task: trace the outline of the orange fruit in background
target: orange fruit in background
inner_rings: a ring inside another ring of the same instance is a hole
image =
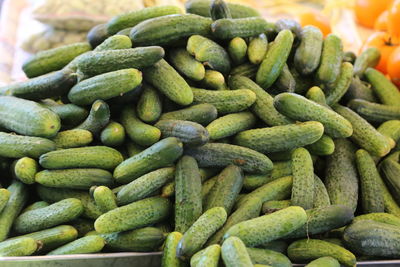
[[[317,27],[320,28],[324,36],[328,35],[331,31],[330,24],[328,18],[321,14],[321,13],[310,11],[301,13],[298,17],[300,25],[303,27],[307,25],[312,25]]]
[[[391,78],[393,83],[395,83],[400,90],[400,46],[398,46],[391,54],[389,58],[388,57],[387,68],[387,72],[388,74]]]
[[[379,31],[387,31],[388,27],[387,22],[388,24],[388,20],[389,14],[388,10],[385,10],[385,11],[381,13],[377,19],[375,21],[374,26],[374,30]]]
[[[379,15],[389,7],[393,1],[394,0],[356,0],[355,3],[355,7],[354,9],[357,20],[357,22],[364,26],[369,28],[373,28],[375,22]]]
[[[400,0],[395,0],[391,6],[388,11],[388,32],[390,35],[392,39],[391,41],[395,44],[400,45]]]

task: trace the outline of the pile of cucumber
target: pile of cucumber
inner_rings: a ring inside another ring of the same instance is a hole
[[[357,57],[352,53],[344,52],[340,38],[332,34],[324,38],[320,30],[312,26],[301,27],[294,21],[285,19],[272,23],[266,21],[252,8],[219,0],[191,0],[186,5],[186,13],[173,6],[154,7],[120,15],[90,30],[87,43],[79,43],[40,52],[24,63],[23,70],[30,79],[0,88],[0,135],[1,179],[0,200],[0,256],[54,255],[128,251],[139,252],[163,251],[162,267],[187,266],[197,267],[228,266],[291,266],[292,262],[313,262],[306,266],[355,266],[357,260],[400,258],[400,91],[381,73],[373,68],[379,60],[379,52],[372,47]]]

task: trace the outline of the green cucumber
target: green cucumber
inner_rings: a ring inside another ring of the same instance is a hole
[[[175,137],[179,139],[183,144],[190,146],[199,146],[203,145],[207,143],[209,139],[209,134],[207,130],[201,125],[197,123],[188,121],[176,120],[159,120],[154,126],[160,130],[163,138],[171,137]]]
[[[313,120],[321,122],[324,126],[325,133],[335,138],[344,138],[348,137],[352,135],[353,131],[351,123],[344,118],[338,114],[331,110],[326,107],[316,103],[300,95],[292,93],[281,93],[274,98],[274,105],[277,110],[283,114],[295,120],[302,121],[306,121]],[[299,112],[300,109],[303,112]]]
[[[90,144],[93,140],[93,136],[91,132],[83,129],[73,129],[71,130],[61,131],[52,139],[56,145],[57,148],[61,148],[65,149],[69,148],[82,147]]]
[[[231,69],[230,76],[243,76],[251,79],[255,77],[258,69],[258,66],[259,62],[256,66],[256,64],[249,63],[246,63],[242,64]],[[264,55],[263,59],[265,57]],[[266,51],[265,52],[266,54]],[[261,60],[262,62],[262,59]]]
[[[31,158],[27,157],[23,157],[16,161],[13,165],[13,167],[12,172],[14,176],[22,182],[26,184],[33,184],[35,181],[35,176],[38,171],[39,167],[38,162],[35,160]]]
[[[338,260],[342,264],[347,267],[356,267],[356,257],[349,251],[342,247],[326,241],[314,239],[303,239],[293,242],[288,248],[288,255],[291,260],[297,262],[301,262],[313,260],[322,257],[329,256],[334,258]]]
[[[375,47],[370,47],[365,50],[358,56],[357,57],[354,63],[354,75],[356,75],[362,78],[367,68],[374,68],[379,62],[381,55],[380,51]]]
[[[262,88],[266,89],[270,87],[278,78],[285,64],[291,50],[294,38],[292,32],[289,30],[280,31],[274,41],[273,45],[268,49],[265,59],[261,63],[256,76],[256,81]]]
[[[276,88],[277,86],[277,91],[284,92],[295,92],[296,85],[296,81],[290,71],[289,67],[285,64],[278,78],[275,83]]]
[[[337,79],[334,84],[334,86],[327,91],[326,98],[326,103],[330,106],[331,106],[339,102],[342,97],[344,96],[348,89],[350,85],[353,78],[353,67],[351,63],[345,62],[341,64],[341,68],[340,73]]]
[[[43,100],[40,104],[49,109],[55,113],[60,117],[61,123],[63,127],[71,128],[76,126],[83,122],[87,117],[89,113],[85,108],[72,104],[59,104],[55,102],[53,103],[47,99]]]
[[[274,200],[283,200],[288,198],[291,194],[292,189],[293,177],[291,176],[286,176],[277,179],[266,184],[258,188],[250,193],[243,198],[247,200],[252,198],[256,198],[260,199],[263,203],[267,201]]]
[[[247,130],[236,135],[234,142],[238,145],[251,148],[263,153],[267,153],[285,151],[289,151],[295,148],[304,146],[316,142],[322,137],[324,128],[321,123],[314,121],[310,121],[308,122],[263,128]]]
[[[110,112],[109,107],[107,103],[101,100],[97,100],[92,104],[90,112],[87,118],[79,125],[74,129],[81,129],[90,131],[93,135],[95,135],[101,131],[109,122],[110,116]]]
[[[224,74],[228,74],[231,68],[231,64],[230,62],[228,53],[217,43],[207,38],[200,35],[192,35],[188,40],[186,49],[189,53],[195,57],[195,59],[201,62],[212,69],[216,70]]]
[[[220,261],[221,249],[220,245],[212,245],[202,250],[197,253],[202,253],[198,256],[200,256],[198,260],[194,259],[194,256],[191,258],[190,263],[192,266],[203,267],[218,267],[218,265]]]
[[[129,37],[124,35],[114,35],[109,37],[105,40],[93,50],[95,52],[100,51],[111,50],[124,49],[128,49],[132,47],[132,43]]]
[[[118,192],[117,197],[117,201],[119,205],[125,205],[144,198],[148,197],[157,190],[161,188],[165,184],[169,181],[173,180],[175,171],[175,168],[171,167],[161,168],[157,170],[148,173],[138,178],[126,185]]]
[[[23,63],[22,68],[26,75],[30,78],[36,77],[53,71],[60,70],[76,57],[92,49],[89,43],[84,42],[80,43],[76,43],[67,45],[43,51],[42,51],[33,56]]]
[[[306,25],[301,31],[301,38],[300,45],[297,47],[294,58],[294,65],[297,71],[303,75],[309,75],[313,73],[318,67],[320,62],[322,49],[323,39],[323,34],[319,28],[311,25]]]
[[[267,183],[271,182],[272,181],[277,178],[273,178],[272,175],[268,174],[261,175],[257,174],[251,174],[245,176],[243,184],[243,188],[247,191],[252,191],[262,186]],[[275,162],[273,170],[275,169]]]
[[[210,15],[213,21],[220,19],[227,18],[232,18],[232,16],[229,8],[227,3],[223,0],[214,0],[211,2],[210,11]]]
[[[250,40],[247,52],[249,61],[253,64],[257,64],[256,65],[260,64],[265,57],[268,49],[268,40],[266,35],[264,34],[260,34],[260,35]]]
[[[390,120],[381,124],[377,129],[380,133],[390,138],[392,138],[398,145],[400,138],[400,120]]]
[[[205,103],[203,104],[199,104],[175,111],[164,113],[161,115],[160,120],[172,119],[173,120],[184,120],[196,122],[203,125],[206,125],[213,121],[217,118],[217,110],[214,106],[210,104]]]
[[[86,236],[66,244],[54,250],[50,251],[47,255],[62,255],[77,254],[81,254],[96,253],[101,251],[105,245],[105,241],[101,236],[97,235],[92,235],[90,236]]]
[[[307,146],[306,147],[309,151],[310,153],[314,155],[321,156],[331,155],[334,151],[335,147],[333,139],[329,136],[324,134],[319,140],[314,143]]]
[[[24,256],[28,256],[32,254],[37,250],[39,246],[37,242],[32,238],[26,237],[22,237],[24,238],[20,238],[12,240],[8,240],[1,242],[0,243],[0,257],[7,257]]]
[[[38,201],[36,202],[35,202],[29,205],[24,209],[22,210],[21,214],[28,211],[34,210],[40,208],[46,207],[50,205],[48,202],[44,201]]]
[[[392,214],[396,216],[400,217],[400,207],[395,200],[391,194],[383,180],[379,175],[378,178],[378,183],[381,188],[383,192],[384,204],[385,212]]]
[[[314,173],[314,199],[313,208],[322,208],[330,206],[331,204],[330,198],[325,185],[321,179],[316,175]]]
[[[47,170],[39,171],[35,176],[35,181],[40,184],[49,187],[59,188],[82,189],[88,189],[94,185],[112,185],[114,181],[111,173],[105,170],[100,169],[88,168],[84,168],[80,169],[76,168],[76,169]]]
[[[100,216],[95,222],[95,230],[99,233],[104,234],[136,229],[148,225],[164,220],[169,214],[171,207],[170,202],[166,199],[159,197],[153,197],[137,201],[132,203],[112,210]],[[115,221],[119,221],[116,225]]]
[[[14,228],[17,233],[29,233],[49,228],[75,219],[80,216],[83,211],[83,206],[80,200],[73,198],[68,198],[55,203],[50,205],[46,207],[33,210],[26,212],[17,217],[14,223]]]
[[[400,219],[399,217],[392,214],[386,213],[368,213],[370,214],[365,214],[354,217],[353,222],[354,223],[359,222],[357,221],[369,220],[377,222],[384,223],[400,227]]]
[[[372,89],[370,84],[364,81],[361,81],[359,77],[355,76],[354,76],[346,93],[344,96],[344,100],[351,101],[349,100],[356,99],[361,99],[372,102],[378,102],[377,98],[374,93]]]
[[[121,124],[117,122],[112,121],[101,131],[100,138],[102,143],[107,146],[112,147],[116,147],[124,143],[125,139],[125,129]]]
[[[170,232],[166,238],[165,244],[164,246],[161,267],[179,267],[183,265],[182,261],[177,257],[176,256],[176,249],[178,244],[182,237],[182,234],[178,232]]]
[[[237,19],[227,18],[219,19],[211,24],[211,30],[214,37],[218,39],[231,39],[237,37],[245,38],[249,37],[253,37],[266,32],[274,30],[274,24],[268,22],[264,19],[260,17],[251,17],[247,18],[235,18]]]
[[[242,240],[236,237],[232,236],[225,240],[222,245],[221,250],[221,255],[224,263],[226,267],[238,267],[253,266],[252,260]]]
[[[313,207],[314,201],[314,173],[313,162],[309,153],[306,149],[302,148],[298,148],[293,151],[292,156],[292,171],[293,181],[291,199],[291,204],[294,206],[300,206],[305,209],[309,209]]]
[[[108,38],[110,37],[110,36],[107,31],[106,24],[99,24],[90,29],[87,35],[87,39],[90,44],[93,48],[97,47],[99,45]]]
[[[186,12],[189,13],[195,14],[206,17],[210,17],[211,16],[211,12],[210,7],[213,1],[209,0],[190,0],[185,3]],[[232,18],[236,18],[255,17],[260,16],[260,13],[255,9],[249,6],[240,4],[232,3],[228,2],[227,5],[230,11]]]
[[[317,259],[312,261],[308,264],[307,263],[306,267],[340,267],[340,263],[336,259],[329,256],[325,256],[327,257],[321,257]]]
[[[273,213],[249,220],[241,222],[231,227],[224,236],[225,241],[228,237],[234,236],[238,237],[248,246],[253,247],[271,241],[278,239],[289,234],[306,223],[307,219],[307,215],[303,208],[296,206],[292,206]]]
[[[186,77],[190,79],[195,81],[199,81],[203,79],[205,75],[205,69],[204,65],[192,57],[186,49],[180,48],[170,50],[169,55],[169,60],[174,67],[181,73]]]
[[[182,144],[177,138],[170,137],[162,140],[156,143],[152,146],[146,149],[140,153],[124,161],[119,165],[118,165],[114,171],[114,177],[117,182],[122,183],[128,183],[137,178],[155,169],[168,166],[181,156],[183,151]]]
[[[223,74],[217,71],[206,69],[205,72],[204,78],[200,81],[200,84],[206,88],[212,89],[215,90],[228,90],[227,86],[225,82],[225,78]]]
[[[78,233],[78,237],[82,237],[86,235],[88,233],[92,231],[94,231],[93,220],[82,218],[77,218],[71,222],[71,226],[75,228]]]
[[[217,108],[218,112],[222,114],[238,112],[245,110],[251,106],[256,100],[256,94],[250,90],[246,89],[217,91],[201,89],[196,88],[192,88],[195,103],[208,103],[213,105]]]
[[[225,209],[221,207],[216,207],[208,210],[199,217],[193,224],[184,234],[177,247],[176,256],[182,259],[187,259],[200,250],[202,246],[206,243],[207,239],[219,229],[226,222],[227,216]]]
[[[375,69],[371,68],[366,68],[365,75],[367,80],[372,86],[373,91],[377,96],[382,103],[383,104],[388,105],[397,106],[400,101],[400,92],[396,86],[382,73]]]
[[[249,255],[254,265],[255,264],[264,264],[270,266],[288,267],[292,266],[291,262],[290,261],[284,254],[270,250],[266,249],[258,248],[246,248]]]
[[[370,122],[376,122],[381,123],[390,120],[400,120],[400,106],[394,106],[381,104],[370,102],[360,99],[353,99],[348,103],[348,107],[356,112],[365,119]]]
[[[312,86],[307,92],[305,96],[310,100],[311,100],[319,104],[324,106],[329,107],[326,102],[326,98],[325,94],[321,88],[317,86]]]
[[[267,201],[263,203],[262,208],[262,213],[265,214],[269,214],[274,212],[288,207],[291,206],[291,200],[270,200],[272,201]]]
[[[211,19],[191,14],[177,14],[175,15],[168,15],[146,20],[134,26],[130,33],[130,38],[135,46],[165,45],[172,44],[180,40],[196,34],[208,36],[210,32]]]
[[[128,153],[128,156],[131,157],[138,154],[144,150],[145,150],[145,148],[130,141],[128,141],[126,145],[126,149]]]
[[[152,66],[145,69],[144,72],[144,78],[148,83],[152,85],[162,93],[168,98],[174,102],[180,105],[190,105],[193,101],[193,93],[190,87],[180,74],[171,66],[168,63],[168,62],[162,59]]]
[[[176,167],[175,180],[175,231],[185,233],[194,222],[199,218],[202,213],[202,201],[200,192],[202,188],[200,175],[197,163],[194,158],[187,156],[183,156],[178,162]]]
[[[147,124],[143,122],[138,118],[134,107],[132,106],[125,106],[122,111],[120,119],[121,124],[123,125],[129,138],[136,143],[143,146],[148,146],[152,145],[160,140],[161,135],[161,131],[157,128],[151,125]]]
[[[94,199],[96,204],[103,213],[107,212],[118,207],[117,206],[116,198],[113,192],[108,187],[104,186],[97,186],[93,193],[93,197]]]
[[[283,125],[293,123],[290,119],[279,113],[275,108],[273,104],[273,97],[249,78],[242,76],[235,76],[237,75],[229,77],[229,84],[230,88],[234,90],[244,88],[248,89],[252,91],[256,94],[256,100],[251,109],[258,117],[268,125],[272,126]]]
[[[293,33],[296,38],[300,39],[302,38],[302,34],[301,32],[302,28],[300,24],[294,19],[287,19],[284,18],[277,20],[275,23],[276,32],[279,32],[285,30],[289,30]]]
[[[396,200],[398,201],[400,200],[399,196],[400,188],[400,181],[399,177],[400,173],[400,164],[397,162],[388,158],[387,157],[380,165],[380,169],[384,176],[386,183],[393,195]]]
[[[7,204],[10,197],[11,192],[6,189],[2,188],[0,188],[0,213],[1,213],[3,209],[4,209]]]
[[[160,96],[155,89],[150,86],[146,85],[139,99],[137,106],[137,113],[139,118],[145,122],[151,122],[155,121],[160,117],[162,110],[162,102]]]
[[[251,149],[234,145],[219,143],[209,143],[201,147],[191,148],[186,149],[185,152],[187,154],[194,157],[197,161],[200,167],[222,167],[226,166],[230,164],[234,164],[240,167],[245,171],[252,173],[267,173],[272,170],[273,165],[267,156],[264,155]]]
[[[239,132],[249,129],[253,127],[256,121],[255,117],[252,113],[248,112],[238,112],[240,113],[229,114],[219,118],[211,122],[206,128],[210,136],[210,140],[216,140],[220,139],[234,135]]]
[[[353,64],[354,66],[355,61],[357,57],[357,56],[354,52],[350,51],[345,51],[343,55],[343,62],[348,62]]]

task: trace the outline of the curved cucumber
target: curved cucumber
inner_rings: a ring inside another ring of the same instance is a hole
[[[326,103],[330,106],[331,106],[339,102],[343,96],[344,96],[348,89],[350,85],[353,78],[353,67],[351,63],[345,62],[341,64],[341,68],[340,73],[332,88],[327,92],[326,97]]]
[[[76,127],[76,129],[82,129],[90,131],[93,135],[95,135],[101,131],[109,122],[110,116],[110,112],[109,107],[107,103],[101,100],[97,100],[92,104],[90,112],[87,118],[81,124]]]
[[[379,62],[381,55],[379,50],[375,47],[370,47],[363,51],[356,59],[354,63],[354,74],[360,77],[363,77],[365,72],[367,68],[374,68]]]
[[[400,101],[400,93],[397,87],[382,73],[375,69],[371,68],[366,68],[365,75],[368,82],[372,85],[373,91],[379,99],[383,104],[397,106]]]

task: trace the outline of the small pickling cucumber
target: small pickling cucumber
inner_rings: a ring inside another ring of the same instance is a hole
[[[103,213],[107,212],[113,209],[117,208],[116,198],[114,194],[108,187],[104,186],[100,186],[96,187],[93,193],[93,197],[95,201],[96,204]]]
[[[125,129],[120,123],[113,121],[112,121],[101,131],[100,138],[101,142],[105,145],[111,147],[116,147],[124,143],[125,139]]]
[[[31,158],[27,157],[25,157],[18,159],[12,166],[12,172],[15,178],[19,179],[22,182],[26,184],[33,184],[35,181],[35,176],[36,174],[39,170],[39,166],[37,161]]]
[[[204,86],[202,87],[207,88],[215,90],[228,90],[228,88],[226,84],[224,75],[220,72],[213,70],[211,70],[207,69],[206,71],[205,69],[205,74],[204,78],[200,81],[201,86]]]
[[[58,148],[64,148],[62,149],[70,148],[81,147],[85,146],[89,144],[93,141],[93,136],[91,132],[83,129],[73,129],[71,130],[61,131],[52,139]]]
[[[272,200],[284,200],[289,198],[291,194],[293,181],[293,176],[284,176],[286,177],[281,177],[268,183],[267,183],[248,194],[243,198],[243,201],[253,198],[257,198],[264,202]]]
[[[196,60],[193,56],[189,54],[186,49],[180,48],[178,49],[174,49],[169,52],[169,60],[174,67],[181,73],[188,78],[195,81],[199,81],[203,79],[205,75],[205,68],[203,64]]]
[[[216,119],[218,114],[217,109],[211,104],[203,103],[205,104],[201,104],[193,105],[189,107],[175,111],[168,112],[161,115],[160,120],[170,119],[175,120],[183,120],[196,122],[203,125],[207,125],[208,124]]]
[[[310,154],[307,149],[303,148],[296,148],[292,153],[292,171],[293,181],[291,199],[291,204],[294,206],[300,206],[306,209],[312,209],[314,202],[314,173],[313,162]]]
[[[377,70],[372,68],[368,68],[365,72],[366,79],[371,85],[373,91],[378,98],[383,104],[397,106],[400,101],[400,92],[398,89],[384,74]]]
[[[333,87],[328,90],[327,89],[326,98],[326,103],[330,106],[331,106],[339,102],[343,96],[344,96],[348,89],[350,85],[353,78],[353,67],[351,63],[345,62],[341,64],[341,68],[340,73],[337,79],[334,83]]]
[[[390,120],[396,120],[400,119],[400,106],[387,105],[375,103],[360,99],[353,99],[348,103],[348,107],[355,111],[365,119],[370,122],[374,123],[375,122],[384,122]]]
[[[144,85],[143,87],[143,91],[139,99],[137,106],[137,114],[139,118],[145,122],[153,122],[157,120],[161,116],[162,110],[162,100],[160,94],[152,87],[148,85]]]
[[[74,129],[81,129],[90,131],[93,135],[95,135],[99,133],[109,122],[110,116],[110,111],[109,107],[107,103],[101,100],[96,100],[92,105],[88,117],[79,125]]]
[[[211,3],[210,10],[210,14],[213,21],[220,19],[227,18],[232,18],[232,16],[230,10],[227,3],[223,0],[213,0]]]
[[[0,214],[1,212],[7,204],[10,197],[11,192],[6,189],[2,188],[0,188]]]
[[[211,17],[211,12],[210,8],[212,1],[210,0],[189,0],[191,1],[187,1],[185,5],[186,11],[188,13],[196,14],[202,16],[207,17]],[[241,4],[233,3],[228,2],[227,5],[230,11],[232,18],[236,18],[255,17],[260,16],[260,13],[255,9],[249,6]]]
[[[260,35],[250,40],[248,47],[247,54],[250,62],[257,65],[261,63],[263,59],[264,59],[268,49],[268,40],[266,35],[264,34],[260,34]]]
[[[99,235],[89,235],[91,236],[86,236],[66,244],[54,250],[49,252],[47,255],[60,255],[79,254],[83,254],[96,253],[101,251],[105,245],[105,240]]]
[[[28,256],[32,254],[38,249],[39,245],[33,238],[27,237],[22,237],[24,238],[13,239],[0,242],[0,257],[9,257],[24,256]]]
[[[60,118],[63,128],[67,128],[67,129],[75,127],[81,123],[86,119],[89,114],[89,113],[85,108],[72,104],[60,104],[56,102],[49,99],[45,99],[40,102],[39,103],[50,110],[57,114]]]
[[[356,59],[354,63],[354,74],[360,77],[363,77],[365,72],[367,68],[374,68],[379,62],[381,55],[380,51],[375,47],[370,47],[363,51]]]
[[[163,251],[162,261],[161,263],[161,267],[178,267],[182,266],[183,262],[177,257],[176,256],[176,249],[178,244],[182,237],[182,234],[179,232],[172,232],[167,235]]]
[[[226,267],[238,267],[251,266],[253,265],[252,260],[247,250],[245,245],[241,239],[237,237],[233,236],[228,238],[223,242],[221,249],[221,255],[224,263]]]
[[[306,267],[340,267],[340,263],[335,258],[328,256],[324,257],[321,257],[317,259],[312,261],[308,264],[307,263]]]
[[[112,50],[123,49],[128,49],[132,47],[132,43],[130,39],[128,36],[124,35],[114,35],[107,38],[106,40],[96,47],[93,51],[97,52],[98,51]]]
[[[219,19],[215,21],[211,24],[211,30],[214,37],[218,39],[231,39],[237,37],[245,38],[249,37],[253,37],[266,32],[273,31],[275,26],[273,23],[269,23],[264,19],[260,17],[252,17],[248,18],[239,18],[235,19],[229,18]]]
[[[211,122],[206,128],[210,136],[210,139],[215,140],[221,139],[227,137],[234,135],[239,132],[250,129],[255,125],[256,119],[254,115],[250,112],[240,112],[226,115],[219,118]]]
[[[243,38],[239,37],[235,37],[229,42],[228,47],[228,52],[230,57],[234,63],[238,65],[239,64],[243,63],[246,59],[247,49],[247,44],[245,40]]]

